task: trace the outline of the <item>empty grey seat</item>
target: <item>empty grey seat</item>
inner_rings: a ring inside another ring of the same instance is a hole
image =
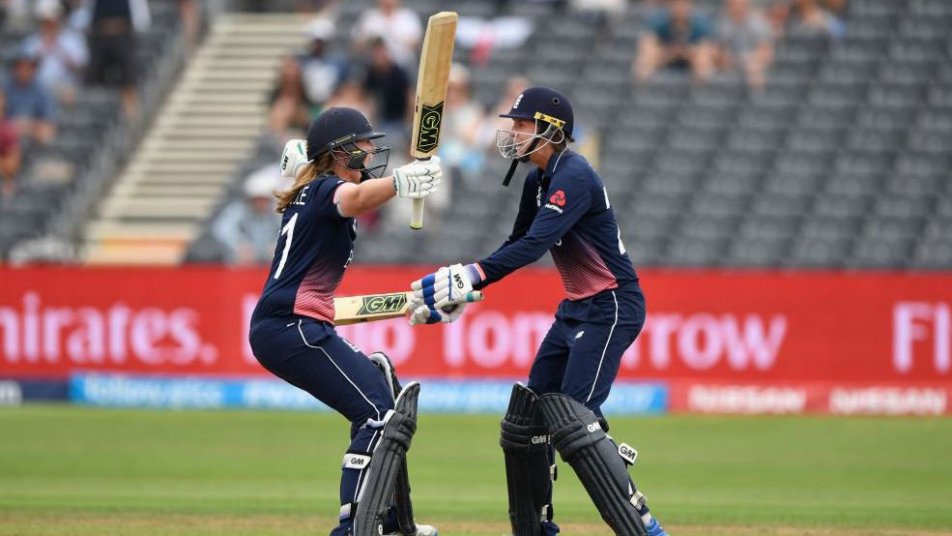
[[[760,181],[760,174],[748,174],[746,175],[714,172],[716,173],[707,174],[702,181],[701,187],[705,192],[709,192],[713,194],[720,194],[732,197],[744,196],[756,191]]]
[[[810,205],[812,190],[806,190],[802,193],[791,194],[767,191],[762,194],[755,194],[751,202],[752,206],[752,214],[762,219],[782,219],[791,220],[803,217]]]
[[[787,267],[806,268],[835,268],[841,266],[844,261],[844,248],[849,242],[848,238],[842,237],[835,239],[799,238],[792,246],[788,255],[784,257],[782,264]]]
[[[914,251],[909,266],[913,268],[943,270],[947,270],[952,269],[952,242],[945,237],[941,238],[930,238],[919,242]]]
[[[848,259],[849,265],[868,268],[881,268],[892,267],[905,264],[909,258],[913,245],[907,240],[891,240],[875,238],[859,239],[853,249],[852,253]]]
[[[786,250],[786,243],[776,239],[736,239],[731,242],[728,248],[726,259],[731,266],[742,266],[760,268],[770,268],[782,265]]]
[[[723,257],[724,246],[722,242],[708,239],[686,238],[681,238],[672,242],[665,253],[666,258],[671,262],[682,266],[695,267],[719,265]]]
[[[686,237],[692,239],[712,240],[713,241],[725,239],[733,235],[737,226],[735,217],[731,216],[722,217],[718,216],[709,216],[696,214],[692,214],[685,217],[680,223],[677,231],[678,237]]]
[[[872,214],[876,217],[883,218],[902,219],[920,221],[927,216],[931,207],[931,199],[924,197],[918,197],[902,195],[882,195],[875,201]]]

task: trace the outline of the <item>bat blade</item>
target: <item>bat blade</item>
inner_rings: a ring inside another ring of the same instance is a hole
[[[403,316],[409,311],[411,292],[396,292],[334,298],[335,314],[335,325],[344,325],[395,318]]]
[[[411,156],[417,159],[428,159],[438,150],[448,80],[452,61],[458,17],[456,12],[439,12],[429,18],[421,52],[415,102],[413,126],[411,138]],[[412,229],[421,229],[423,225],[423,199],[413,201],[413,214],[410,225]]]
[[[335,314],[335,325],[346,325],[397,318],[406,316],[409,311],[412,296],[412,292],[394,292],[334,298]],[[465,299],[467,303],[481,302],[484,298],[482,291],[473,291],[466,295]]]

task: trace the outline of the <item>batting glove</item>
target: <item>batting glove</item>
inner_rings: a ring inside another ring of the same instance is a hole
[[[280,162],[280,171],[282,176],[290,178],[296,178],[301,170],[309,163],[307,156],[307,148],[306,141],[302,139],[292,139],[287,142],[283,151]]]
[[[437,271],[411,283],[412,300],[415,304],[424,305],[437,309],[445,306],[474,301],[473,286],[483,280],[483,273],[476,263],[464,266],[457,264],[441,268]]]
[[[434,157],[425,161],[417,160],[395,169],[393,175],[394,188],[398,196],[402,198],[422,199],[432,194],[440,184],[442,176],[439,157]]]
[[[425,305],[421,305],[415,308],[410,317],[410,325],[444,323],[449,323],[454,321],[461,317],[465,309],[466,303],[460,303],[443,307],[438,310]]]

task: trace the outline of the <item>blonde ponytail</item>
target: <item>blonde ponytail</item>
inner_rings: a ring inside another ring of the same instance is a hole
[[[327,152],[305,166],[298,175],[291,188],[285,191],[279,191],[274,193],[277,200],[276,209],[277,213],[284,213],[287,208],[293,200],[297,197],[301,190],[312,182],[317,178],[331,170],[333,162],[331,154]]]

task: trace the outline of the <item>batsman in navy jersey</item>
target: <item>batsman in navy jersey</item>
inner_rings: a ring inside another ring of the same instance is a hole
[[[392,176],[376,178],[386,167],[387,148],[377,148],[372,141],[382,137],[359,111],[347,108],[329,108],[312,122],[306,140],[292,140],[285,149],[281,171],[292,170],[297,180],[289,191],[278,194],[278,212],[282,214],[281,230],[268,278],[251,320],[250,341],[254,355],[265,368],[339,412],[352,423],[350,442],[343,459],[340,492],[340,524],[330,533],[334,536],[372,533],[353,528],[358,501],[376,481],[369,469],[394,412],[394,396],[387,377],[371,360],[383,354],[367,356],[335,333],[333,296],[354,256],[354,245],[357,235],[357,216],[376,209],[394,197],[425,198],[439,185],[441,176],[439,161],[413,162],[395,170]],[[416,535],[436,535],[434,527],[417,525]],[[383,530],[389,534],[400,534],[392,518]]]
[[[627,475],[625,462],[634,463],[633,449],[606,436],[607,424],[600,409],[617,374],[623,352],[633,343],[645,322],[646,308],[638,277],[625,248],[607,190],[598,175],[582,156],[566,148],[572,137],[574,117],[568,98],[551,88],[535,87],[525,90],[503,117],[513,119],[512,129],[497,132],[497,145],[503,157],[514,161],[504,183],[508,184],[518,162],[531,162],[532,168],[524,179],[518,214],[511,235],[494,253],[472,264],[447,266],[412,283],[414,302],[413,323],[447,322],[439,307],[458,302],[469,290],[482,289],[550,252],[562,279],[566,297],[558,307],[553,324],[541,344],[531,368],[527,385],[516,384],[502,428],[501,444],[506,458],[513,535],[555,534],[559,531],[552,519],[550,464],[554,458],[550,447],[540,448],[540,443],[549,442],[576,471],[605,520],[617,534],[665,534]]]

